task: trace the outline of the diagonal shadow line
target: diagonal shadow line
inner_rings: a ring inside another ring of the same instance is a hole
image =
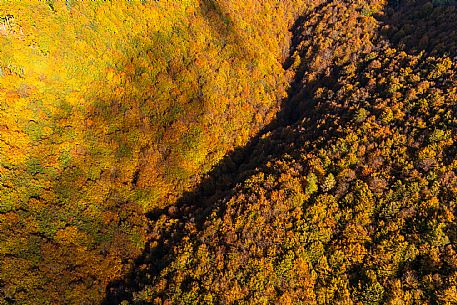
[[[170,255],[173,245],[179,243],[186,234],[185,223],[191,221],[199,231],[204,225],[205,219],[216,208],[215,204],[220,199],[227,196],[227,192],[255,171],[258,166],[263,164],[274,155],[280,154],[291,143],[282,143],[278,146],[270,144],[275,141],[282,141],[283,135],[281,130],[277,134],[276,130],[283,129],[287,130],[287,126],[293,125],[300,120],[309,120],[309,130],[313,130],[317,123],[317,116],[312,115],[308,118],[297,116],[291,108],[296,107],[298,102],[294,97],[297,93],[299,87],[303,87],[302,81],[303,75],[297,74],[288,93],[288,97],[281,102],[283,106],[276,119],[266,126],[251,140],[244,147],[236,149],[224,157],[212,171],[206,175],[195,191],[187,192],[178,200],[174,206],[153,211],[146,215],[152,225],[164,217],[176,220],[175,225],[165,231],[160,232],[159,237],[154,237],[149,240],[142,255],[137,258],[131,271],[125,278],[119,281],[114,281],[106,288],[106,298],[102,304],[106,305],[113,304],[119,304],[124,300],[131,299],[135,291],[139,291],[142,287],[142,282],[149,274],[159,275],[162,269],[166,267],[171,259]],[[307,16],[299,17],[290,30],[293,34],[292,45],[290,49],[291,56],[297,47],[301,33],[300,27]],[[313,108],[313,102],[310,92],[302,93],[300,102],[302,108]],[[321,9],[333,0],[329,0],[315,8],[310,14],[316,10]],[[304,84],[304,87],[314,88],[316,84]],[[156,242],[158,246],[151,248],[152,242]],[[143,270],[141,266],[148,266]]]
[[[123,279],[111,282],[106,291],[106,297],[102,305],[119,304],[124,300],[131,300],[134,293],[142,289],[150,275],[159,276],[161,271],[172,261],[172,251],[173,245],[179,244],[187,234],[186,223],[192,223],[198,231],[202,229],[208,216],[217,208],[216,203],[229,195],[232,188],[254,173],[258,167],[266,163],[274,157],[282,154],[289,149],[299,135],[292,127],[297,124],[302,124],[306,121],[306,128],[299,131],[307,133],[311,137],[323,128],[317,128],[320,117],[318,112],[313,110],[315,102],[312,98],[314,90],[321,84],[331,87],[335,85],[324,75],[319,75],[314,81],[304,81],[302,73],[297,73],[288,92],[288,97],[282,101],[282,107],[275,120],[266,126],[252,139],[243,147],[236,149],[224,157],[202,180],[199,186],[193,191],[187,192],[176,202],[174,206],[155,210],[147,214],[151,227],[165,217],[174,220],[174,225],[159,233],[155,232],[148,242],[142,255],[136,259],[130,273]],[[292,56],[300,41],[303,21],[317,11],[334,2],[333,0],[327,0],[315,6],[309,13],[298,18],[290,30],[293,35],[289,56]],[[291,58],[287,58],[284,64],[284,68],[289,68]],[[304,112],[297,112],[297,108],[311,110]],[[215,1],[204,0],[210,3]],[[340,67],[335,67],[336,72]],[[150,247],[155,243],[156,247]]]
[[[124,300],[132,299],[133,294],[142,289],[148,275],[159,276],[161,271],[171,262],[173,245],[179,244],[188,232],[185,227],[186,223],[193,223],[198,231],[202,229],[208,216],[214,211],[218,202],[229,196],[232,188],[254,173],[257,167],[261,166],[271,159],[287,150],[288,145],[293,144],[297,132],[289,128],[301,122],[306,122],[305,132],[311,137],[327,128],[316,128],[320,116],[318,110],[314,110],[313,91],[318,85],[335,86],[329,79],[322,75],[312,82],[304,82],[302,73],[297,73],[288,94],[288,98],[282,101],[282,108],[276,119],[264,128],[244,147],[237,149],[225,156],[213,170],[205,176],[202,182],[195,191],[185,193],[172,207],[153,211],[147,215],[152,225],[164,217],[177,220],[172,227],[160,232],[157,237],[152,237],[142,255],[136,260],[131,272],[126,278],[111,283],[106,290],[106,298],[103,304],[119,304]],[[291,30],[293,35],[289,58],[284,64],[285,68],[289,68],[292,56],[300,40],[301,31],[300,27],[308,15],[298,18]],[[316,11],[322,9],[333,1],[329,0],[316,7]],[[297,107],[311,110],[306,112],[296,111]],[[283,133],[292,132],[292,136],[284,138]],[[157,242],[157,247],[151,248],[150,243]],[[340,67],[335,67],[335,75]],[[334,138],[337,134],[327,135]],[[282,145],[275,145],[280,141]],[[147,266],[146,270],[140,267]],[[283,139],[287,139],[283,144]]]

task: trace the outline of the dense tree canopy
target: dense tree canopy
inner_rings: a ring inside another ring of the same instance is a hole
[[[296,25],[291,69],[296,69],[296,78],[285,115],[286,124],[267,133],[245,153],[249,155],[239,162],[234,158],[226,176],[218,174],[213,177],[215,185],[221,184],[218,179],[228,179],[230,187],[222,191],[201,189],[178,206],[159,218],[148,250],[124,288],[114,291],[112,300],[157,304],[451,304],[457,303],[456,205],[457,188],[455,139],[457,135],[456,112],[456,80],[457,63],[451,56],[455,40],[447,41],[454,29],[435,21],[436,27],[422,27],[441,14],[449,15],[449,22],[457,21],[455,8],[432,7],[420,2],[380,11],[379,2],[328,1],[306,16]],[[418,22],[414,36],[400,37],[397,31]],[[432,35],[437,28],[449,31],[449,35]],[[422,43],[425,36],[431,37],[427,44]],[[420,12],[432,9],[427,16]]]
[[[455,142],[457,138],[457,9],[450,1],[318,0],[222,0],[150,1],[0,0],[0,304],[334,304],[457,304],[457,164]]]
[[[288,29],[300,11],[305,8],[304,1],[169,1],[120,1],[6,0],[0,2],[0,295],[2,302],[18,304],[93,304],[102,299],[108,282],[122,276],[132,260],[141,253],[147,238],[145,213],[171,204],[186,190],[197,184],[201,174],[206,172],[233,148],[244,144],[262,127],[272,120],[288,86],[288,77],[282,66],[287,53],[290,34]]]

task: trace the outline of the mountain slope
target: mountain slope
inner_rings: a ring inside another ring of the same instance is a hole
[[[282,124],[266,132],[243,151],[230,155],[201,188],[162,214],[153,214],[149,246],[126,281],[113,285],[107,303],[119,303],[124,299],[133,304],[321,304],[457,304],[456,202],[457,194],[456,158],[457,64],[455,56],[452,22],[456,19],[456,8],[436,6],[426,1],[410,1],[389,7],[377,1],[328,1],[300,20],[296,27],[291,69],[296,69],[296,78],[281,118]]]
[[[140,255],[148,238],[146,213],[169,206],[200,181],[201,175],[209,171],[225,154],[244,144],[264,126],[272,121],[286,92],[290,77],[281,66],[287,55],[290,34],[288,30],[296,17],[312,1],[218,1],[208,0],[168,1],[132,1],[6,0],[0,4],[0,304],[97,304],[103,299],[108,283],[124,275],[135,258]]]

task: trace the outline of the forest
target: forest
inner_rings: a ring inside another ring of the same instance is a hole
[[[0,0],[0,305],[80,304],[85,305],[260,304],[457,305],[457,1],[450,0],[92,0]]]

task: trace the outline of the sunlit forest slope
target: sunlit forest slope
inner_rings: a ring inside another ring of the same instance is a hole
[[[454,1],[398,0],[112,0],[0,0],[0,304],[158,304],[339,304],[370,305],[457,304],[457,30],[457,8]]]

